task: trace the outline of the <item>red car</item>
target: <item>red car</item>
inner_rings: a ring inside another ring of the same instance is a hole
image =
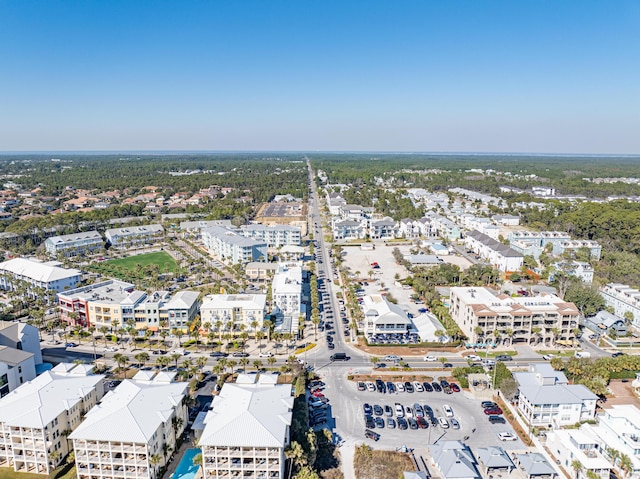
[[[455,383],[450,383],[450,387],[453,392],[460,392],[460,387]]]
[[[321,398],[325,396],[324,395],[322,392],[318,391],[317,391],[313,393],[312,392],[312,396],[317,398]]]
[[[424,417],[416,417],[416,422],[417,422],[420,429],[424,429],[428,428],[428,424]]]
[[[497,407],[495,408],[489,408],[484,410],[484,414],[487,415],[499,415],[503,414],[503,412],[501,408]]]

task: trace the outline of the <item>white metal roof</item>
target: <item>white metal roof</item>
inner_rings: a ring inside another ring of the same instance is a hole
[[[6,271],[13,274],[26,277],[38,282],[50,282],[80,276],[80,271],[76,269],[66,269],[47,263],[43,263],[38,261],[25,258],[16,258],[0,263],[0,271]]]
[[[171,416],[175,407],[180,405],[189,384],[184,382],[169,383],[165,381],[143,380],[125,380],[117,388],[106,395],[101,402],[89,411],[84,420],[73,432],[69,437],[73,439],[81,439],[105,441],[148,443],[161,424],[165,423]]]
[[[69,409],[76,404],[93,389],[101,387],[104,376],[98,375],[73,374],[71,368],[69,373],[61,372],[64,370],[59,367],[57,371],[46,371],[31,381],[27,382],[0,399],[0,421],[11,426],[22,427],[43,428],[64,411]]]
[[[272,380],[266,381],[259,380],[254,383],[243,384],[233,383],[225,384],[218,395],[214,399],[211,410],[205,419],[205,427],[199,442],[201,446],[272,447],[279,448],[284,447],[287,436],[287,427],[291,425],[293,403],[292,388],[291,384],[273,384]]]

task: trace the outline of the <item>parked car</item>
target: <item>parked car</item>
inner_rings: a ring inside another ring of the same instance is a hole
[[[453,417],[454,415],[453,409],[452,409],[450,405],[446,404],[443,405],[443,410],[446,417]]]
[[[433,387],[432,387],[431,383],[425,381],[424,383],[423,381],[423,386],[425,391],[427,392],[431,392],[433,391]]]
[[[377,416],[381,416],[385,413],[384,412],[383,408],[379,405],[378,406],[377,404],[373,406],[374,415]]]
[[[376,417],[375,419],[376,427],[380,429],[384,428],[385,424],[384,419],[381,417]]]
[[[364,391],[366,390],[366,386],[364,382],[358,382],[358,386],[357,386],[359,391]]]
[[[417,430],[419,427],[417,422],[414,418],[410,417],[407,420],[407,421],[411,430]]]
[[[402,417],[399,417],[397,418],[398,428],[402,430],[407,430],[408,428],[408,424],[406,420]]]
[[[503,412],[501,408],[497,407],[493,408],[489,408],[484,410],[484,414],[487,415],[499,415],[503,414]]]
[[[460,392],[461,390],[457,383],[450,383],[450,387],[453,392]]]
[[[385,362],[386,361],[401,361],[402,359],[403,358],[396,355],[388,355],[384,357]]]
[[[365,415],[369,415],[369,416],[373,414],[373,410],[371,406],[367,403],[366,402],[363,406],[363,410]]]
[[[365,416],[365,423],[366,427],[370,429],[374,429],[376,426],[375,421],[372,416]]]
[[[497,407],[497,405],[495,402],[491,401],[483,401],[481,404],[484,410],[485,409]]]
[[[451,418],[449,421],[451,425],[452,428],[457,430],[460,429],[460,425],[459,421],[455,418]]]
[[[488,418],[489,422],[493,424],[500,423],[504,424],[506,421],[504,417],[499,415],[489,415]]]
[[[234,352],[233,355],[233,357],[238,357],[240,358],[245,357],[249,357],[249,353],[243,352]]]
[[[500,355],[496,356],[496,358],[497,361],[511,361],[513,360],[512,356],[508,355]]]
[[[439,392],[443,391],[441,386],[438,382],[434,381],[433,383],[432,381],[432,386],[434,390],[434,391]]]
[[[380,437],[381,436],[377,433],[368,429],[366,429],[365,432],[365,437],[369,439],[371,439],[375,441],[378,441]]]
[[[390,417],[388,418],[387,419],[387,428],[391,429],[395,429],[396,425],[396,423],[394,419]]]
[[[78,345],[78,344],[73,342],[70,342],[66,343],[65,347],[70,348],[77,347]]]
[[[413,381],[413,386],[416,392],[424,392],[424,388],[421,382],[417,381]]]
[[[446,418],[442,417],[438,417],[438,425],[444,429],[448,429],[449,428],[449,424]]]
[[[410,381],[406,381],[404,384],[404,385],[406,392],[411,393],[415,392],[412,384]]]
[[[498,434],[498,438],[502,441],[516,441],[517,439],[517,437],[513,434],[509,432],[501,432],[499,433]]]
[[[395,403],[395,407],[396,415],[399,417],[404,417],[405,413],[403,405],[399,403]]]

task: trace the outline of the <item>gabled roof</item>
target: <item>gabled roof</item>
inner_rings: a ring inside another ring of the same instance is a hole
[[[489,446],[491,447],[477,449],[477,455],[479,460],[487,469],[500,468],[514,468],[515,466],[508,454],[501,447],[497,447]]]
[[[99,404],[92,408],[86,416],[84,420],[70,435],[70,439],[83,439],[105,441],[148,443],[161,425],[170,418],[175,408],[180,405],[187,391],[188,383],[183,382],[171,383],[165,381],[145,380],[125,380],[114,390],[108,393]]]
[[[102,383],[104,376],[98,375],[73,374],[71,369],[69,373],[65,373],[59,367],[57,371],[52,370],[44,372],[31,381],[27,382],[0,399],[0,421],[10,426],[23,427],[42,428],[47,425],[64,411],[81,401],[83,397]]]
[[[291,425],[293,403],[292,388],[290,384],[267,384],[259,379],[248,384],[228,383],[223,386],[219,395],[215,397],[210,411],[205,419],[205,427],[199,442],[201,446],[272,447],[277,448],[284,448],[288,436],[287,429]]]
[[[542,454],[535,452],[530,453],[529,452],[522,454],[514,454],[520,468],[530,477],[548,475],[552,477],[558,474],[555,470]]]
[[[51,282],[76,277],[80,277],[80,271],[76,269],[65,269],[51,263],[43,263],[38,261],[25,258],[15,258],[10,260],[0,263],[0,271],[6,271],[13,274],[26,277],[38,282]]]

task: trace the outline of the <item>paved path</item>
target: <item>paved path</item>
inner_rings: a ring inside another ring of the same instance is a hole
[[[340,453],[341,463],[341,468],[345,479],[355,479],[354,459],[355,449],[355,443],[345,443],[339,448]]]

